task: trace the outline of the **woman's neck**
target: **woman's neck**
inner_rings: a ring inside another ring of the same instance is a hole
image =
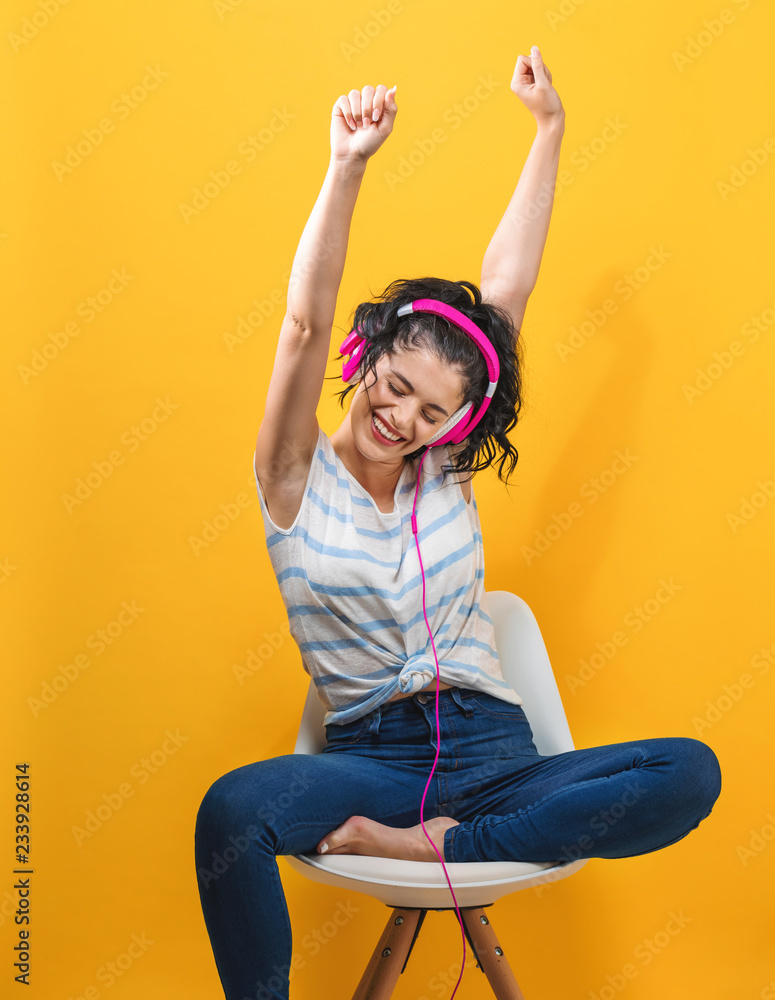
[[[348,413],[340,426],[329,438],[336,453],[348,471],[373,498],[392,498],[406,463],[406,458],[398,458],[391,463],[372,460],[364,456],[357,447],[353,435]]]

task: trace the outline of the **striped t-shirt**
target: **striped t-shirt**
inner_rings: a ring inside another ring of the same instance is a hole
[[[399,692],[418,692],[436,678],[436,665],[423,614],[422,581],[411,521],[418,460],[406,462],[394,492],[394,511],[385,514],[345,467],[325,433],[320,429],[300,508],[291,528],[279,528],[272,521],[256,475],[268,551],[288,614],[290,630],[299,647],[305,671],[314,679],[317,693],[326,708],[324,724],[344,724],[364,716]],[[416,511],[420,549],[426,582],[426,608],[438,656],[440,681],[482,691],[515,705],[523,700],[504,679],[500,667],[484,587],[484,557],[480,523],[473,491],[468,505],[453,472],[442,486],[441,465],[451,464],[447,445],[430,449],[423,462],[420,495]]]

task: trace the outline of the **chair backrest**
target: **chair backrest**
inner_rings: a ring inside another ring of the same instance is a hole
[[[561,698],[540,628],[532,611],[526,602],[515,594],[504,591],[487,592],[487,599],[494,624],[496,644],[503,676],[523,700],[523,708],[532,729],[535,746],[541,755],[551,755],[575,749]]]
[[[487,600],[494,623],[495,639],[503,676],[523,700],[523,708],[530,724],[538,752],[545,756],[575,749],[562,702],[543,639],[536,619],[526,602],[515,594],[504,591],[487,592]],[[314,682],[310,680],[294,753],[318,754],[326,743],[323,723],[325,709],[316,692]]]

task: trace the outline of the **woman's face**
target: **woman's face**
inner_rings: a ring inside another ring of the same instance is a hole
[[[405,350],[398,347],[380,358],[376,365],[376,378],[368,371],[356,390],[350,410],[350,419],[355,442],[362,454],[377,461],[386,461],[390,455],[397,457],[412,453],[437,433],[446,421],[463,404],[463,382],[459,373],[426,350],[416,349]]]

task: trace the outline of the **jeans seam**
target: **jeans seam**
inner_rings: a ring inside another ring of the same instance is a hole
[[[448,833],[449,837],[449,852],[454,856],[449,858],[446,857],[447,850],[445,848],[443,843],[442,848],[443,846],[442,852],[445,856],[444,858],[445,862],[455,863],[454,854],[454,844],[457,832],[459,828],[459,823],[458,825],[450,828],[445,835],[445,839]]]
[[[488,820],[490,828],[496,828],[503,824],[512,822],[514,817],[527,816],[538,807],[542,806],[556,797],[578,787],[588,786],[593,783],[608,781],[611,776],[600,776],[600,777],[573,782],[558,788],[528,805],[504,815],[485,814],[480,817],[482,821]],[[473,825],[476,821],[476,817],[469,822]]]

